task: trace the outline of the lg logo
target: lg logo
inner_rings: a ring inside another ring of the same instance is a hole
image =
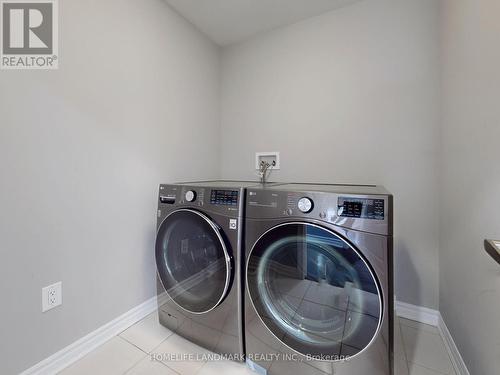
[[[6,69],[52,69],[57,68],[57,52],[58,46],[57,33],[57,0],[34,0],[27,2],[8,0],[1,0],[1,11],[2,29],[1,68]]]

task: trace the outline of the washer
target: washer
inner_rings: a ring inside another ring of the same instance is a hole
[[[248,188],[247,193],[245,234],[246,283],[245,304],[245,335],[247,362],[255,371],[277,375],[333,375],[393,375],[393,284],[392,195],[382,187],[372,186],[285,184],[265,188]]]
[[[241,275],[243,215],[245,187],[256,183],[225,181],[206,181],[204,182],[166,185],[160,185],[158,200],[158,218],[155,251],[156,260],[159,320],[162,325],[193,342],[211,351],[225,355],[227,359],[243,360],[244,350],[242,318],[242,292]]]

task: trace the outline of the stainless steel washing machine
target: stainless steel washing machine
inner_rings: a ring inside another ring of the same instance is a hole
[[[228,359],[243,360],[244,349],[242,319],[243,315],[242,300],[242,282],[241,275],[243,216],[245,187],[256,183],[225,181],[207,181],[195,183],[161,185],[159,189],[157,234],[155,250],[157,273],[158,306],[160,323],[173,331],[195,343],[214,352],[226,355]]]
[[[393,311],[392,196],[384,188],[372,186],[286,184],[268,187],[247,189],[245,236],[246,250],[245,336],[247,361],[256,371],[275,375],[299,374],[304,375],[393,375]]]

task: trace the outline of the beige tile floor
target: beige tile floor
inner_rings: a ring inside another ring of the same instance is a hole
[[[169,362],[167,357],[155,361],[151,361],[151,353],[204,354],[208,352],[159,325],[156,311],[98,348],[60,373],[64,375],[123,375],[211,375],[215,374],[256,375],[244,365],[226,361],[202,362],[184,361]],[[456,375],[441,337],[436,327],[404,319],[399,318],[395,328],[396,362],[395,360],[396,375]]]

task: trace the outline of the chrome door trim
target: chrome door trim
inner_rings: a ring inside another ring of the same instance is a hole
[[[224,253],[226,266],[226,280],[223,292],[221,296],[215,305],[211,308],[205,311],[201,312],[195,312],[185,308],[177,303],[169,294],[163,283],[161,276],[158,271],[157,260],[155,259],[156,266],[156,272],[159,280],[162,286],[166,293],[170,298],[173,303],[180,308],[185,311],[192,314],[200,315],[208,313],[218,307],[227,295],[228,294],[231,278],[232,267],[231,266],[231,258],[228,252],[223,238],[217,225],[205,215],[193,209],[181,208],[182,209],[177,209],[169,213],[162,221],[157,230],[155,244],[155,250],[156,250],[156,241],[158,241],[158,234],[164,223],[167,218],[176,213],[181,212],[187,212],[192,213],[197,215],[206,221],[210,226],[216,234],[222,247]],[[155,252],[155,256],[156,259],[156,251]]]
[[[259,312],[255,306],[252,296],[249,290],[248,272],[249,262],[256,245],[267,233],[277,228],[290,225],[303,225],[315,227],[324,230],[345,242],[360,258],[368,269],[375,283],[377,289],[379,301],[379,311],[380,315],[376,331],[369,343],[360,351],[354,355],[349,357],[351,359],[360,355],[366,351],[373,343],[379,335],[384,319],[384,304],[382,291],[380,287],[378,277],[373,273],[372,268],[367,262],[362,254],[347,240],[330,229],[320,225],[306,221],[292,221],[275,225],[264,232],[254,243],[247,257],[245,269],[245,277],[246,285],[245,289],[248,290],[249,299],[254,310],[259,319],[266,329],[281,343],[286,347],[296,353],[302,356],[308,356],[308,354],[302,353],[292,348],[280,339],[266,324],[263,320]],[[321,357],[319,358],[314,358],[315,361],[335,363],[343,361],[341,360],[328,360]]]

